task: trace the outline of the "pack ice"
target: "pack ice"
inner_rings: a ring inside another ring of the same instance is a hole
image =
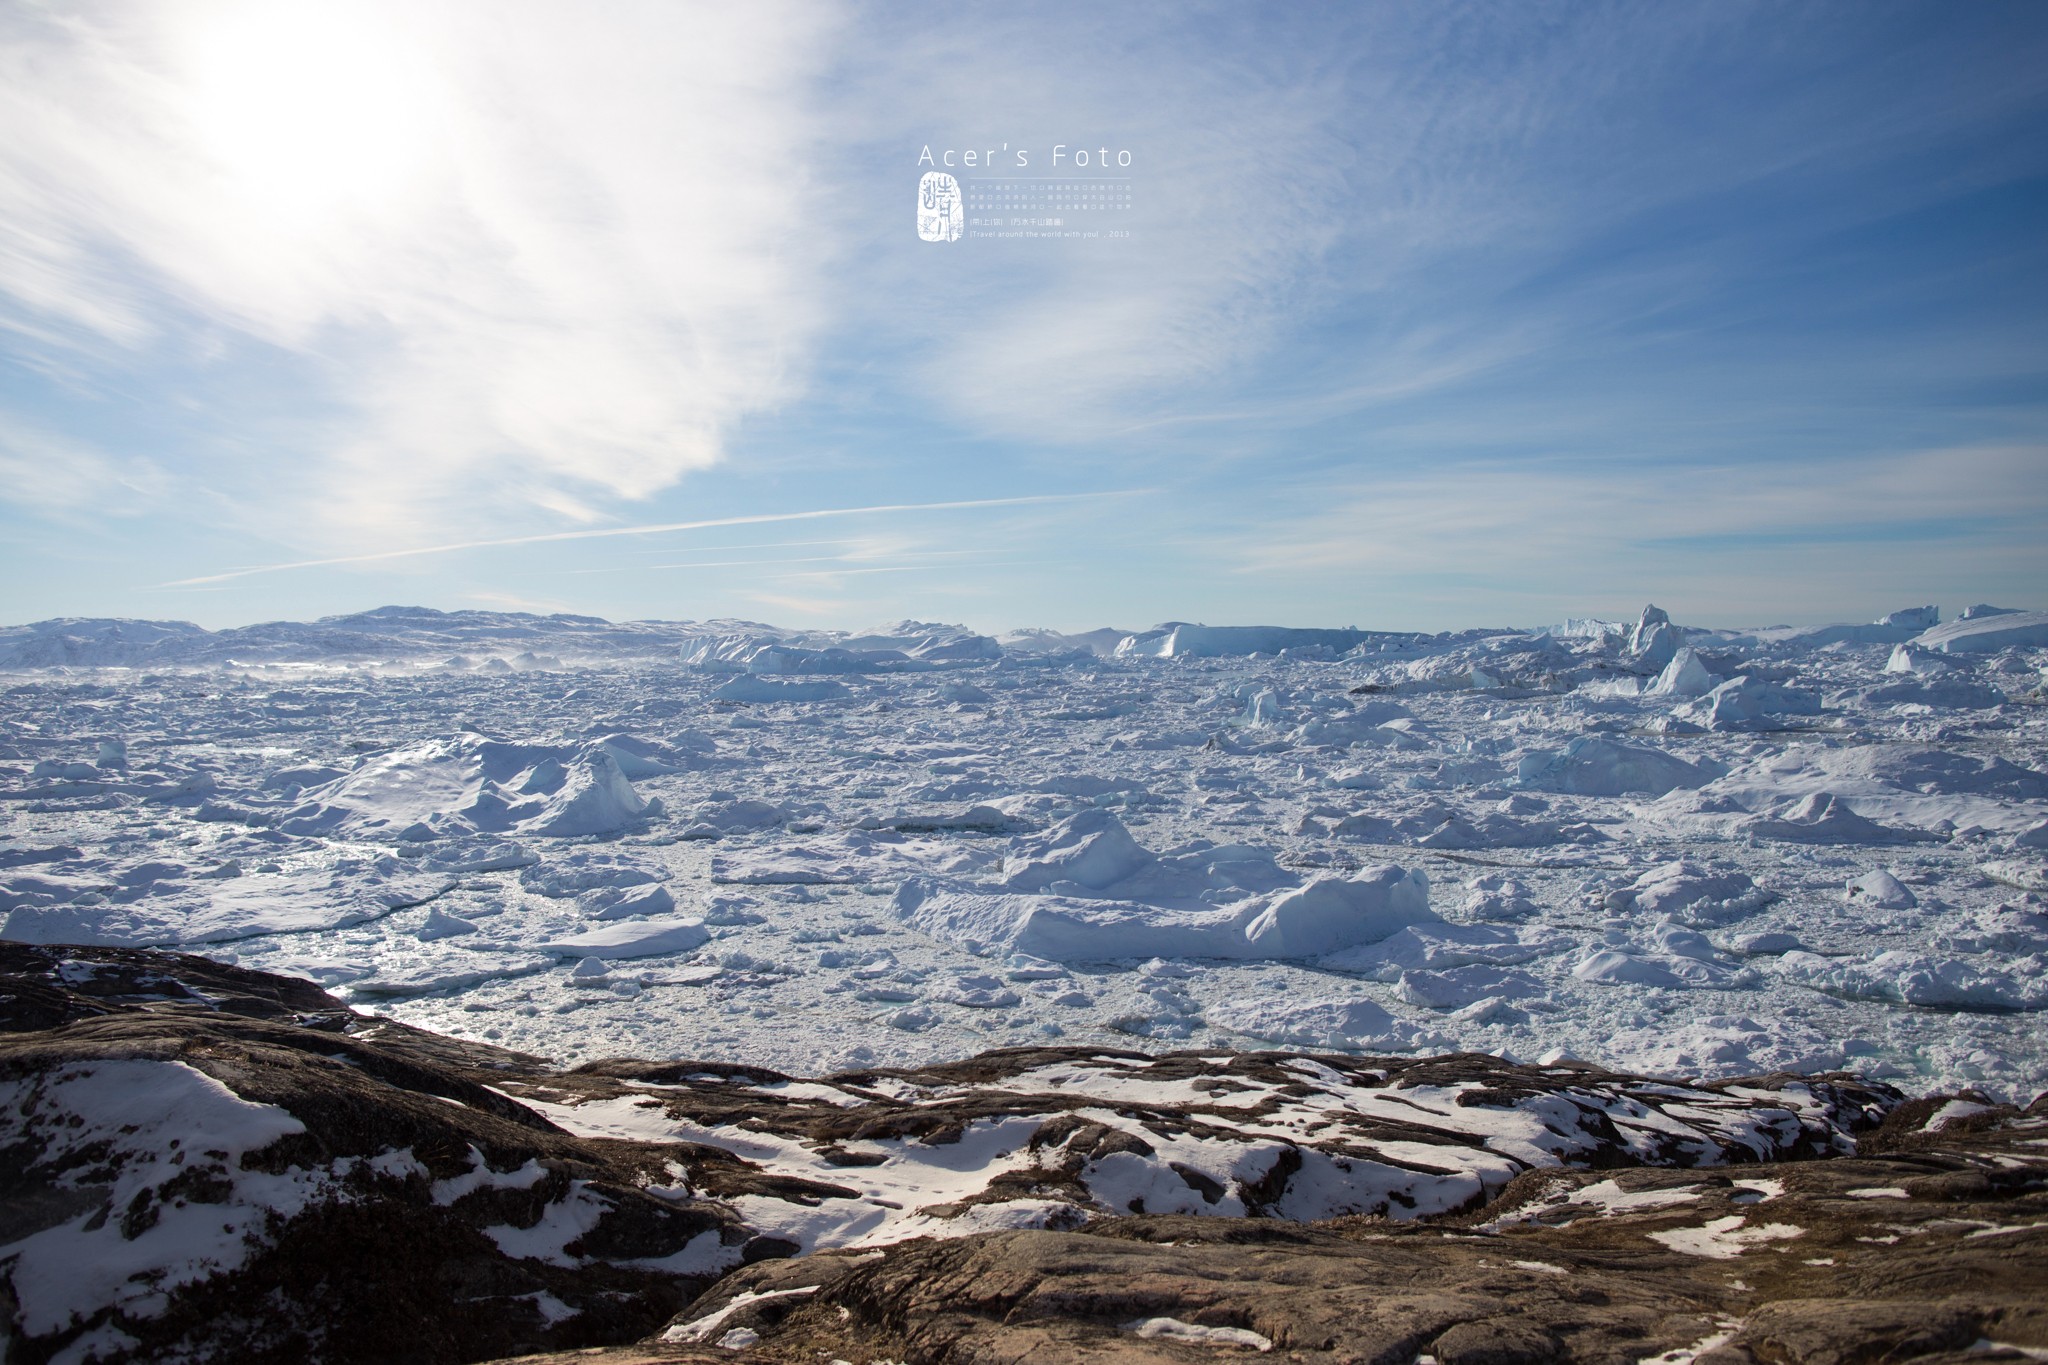
[[[649,622],[400,608],[216,632],[177,622],[59,620],[0,630],[0,936],[28,942],[174,946],[317,981],[357,1005],[434,1029],[559,1057],[709,1055],[797,1074],[940,1062],[1002,1045],[1245,1048],[1268,1043],[1395,1055],[1464,1050],[1532,1062],[1561,1058],[1692,1079],[1815,1067],[2024,1097],[2048,1083],[2048,905],[2048,613],[1979,605],[1954,618],[1914,605],[1866,622],[1748,629],[1701,628],[1653,607],[1631,619],[1438,634],[1173,622],[1145,631],[1006,631],[902,620],[855,632],[798,631],[745,621]]]

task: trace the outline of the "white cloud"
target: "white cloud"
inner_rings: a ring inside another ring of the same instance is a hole
[[[19,331],[132,356],[197,347],[212,337],[282,348],[310,360],[346,413],[295,480],[306,531],[387,544],[542,509],[573,516],[609,499],[643,497],[719,459],[734,423],[791,397],[815,330],[815,253],[797,250],[813,129],[805,91],[838,19],[824,4],[741,6],[337,3],[331,0],[190,0],[98,5],[73,14],[18,10],[0,25],[0,316]]]

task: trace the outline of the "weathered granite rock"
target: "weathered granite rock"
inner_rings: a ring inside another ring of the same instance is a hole
[[[1694,1083],[1468,1056],[1421,1059],[1015,1049],[916,1070],[872,1070],[806,1081],[718,1062],[607,1061],[576,1069],[355,1014],[314,986],[171,953],[0,944],[0,1347],[8,1360],[455,1362],[514,1355],[545,1361],[1009,1362],[1191,1361],[1266,1354],[1304,1361],[1799,1363],[2032,1359],[2048,1339],[2048,1101],[2022,1111],[1968,1095],[1911,1099],[1848,1075]]]
[[[174,955],[0,944],[0,1027],[0,1105],[0,1332],[9,1362],[40,1362],[60,1355],[103,1360],[327,1360],[442,1361],[643,1336],[744,1257],[790,1249],[755,1237],[727,1207],[654,1195],[676,1153],[659,1145],[579,1140],[483,1082],[540,1061],[357,1016],[313,986]]]
[[[672,1338],[750,1340],[728,1360],[965,1362],[1148,1362],[1214,1360],[1264,1352],[1293,1361],[1457,1365],[1551,1361],[1720,1365],[1848,1365],[1879,1361],[2024,1361],[2048,1346],[2048,1162],[2037,1145],[2048,1132],[2048,1104],[1987,1110],[1969,1132],[1926,1131],[1926,1114],[1893,1127],[1887,1155],[1696,1170],[1531,1171],[1484,1209],[1432,1224],[1355,1217],[1308,1226],[1274,1220],[1149,1217],[1106,1218],[1077,1233],[1013,1231],[763,1264],[735,1272],[677,1318]],[[1140,1334],[1164,1318],[1191,1330]]]

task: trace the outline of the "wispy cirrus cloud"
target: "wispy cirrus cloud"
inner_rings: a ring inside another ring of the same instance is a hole
[[[817,325],[816,274],[825,253],[795,239],[786,206],[802,194],[816,137],[809,84],[840,14],[828,3],[727,7],[620,4],[589,10],[522,2],[412,6],[368,0],[126,0],[78,7],[14,7],[0,26],[0,327],[129,370],[197,349],[234,359],[265,350],[292,358],[307,403],[335,414],[268,473],[282,496],[265,510],[312,538],[396,541],[536,515],[591,521],[613,500],[642,498],[721,458],[734,424],[795,394]],[[274,390],[281,375],[269,365],[254,380]]]
[[[1431,395],[1458,395],[1501,368],[1596,366],[1621,341],[1728,327],[1727,313],[1697,317],[1791,252],[1816,251],[1829,236],[2026,174],[2039,156],[1987,132],[2042,108],[2042,87],[2023,48],[1988,51],[1979,33],[1933,26],[1907,49],[1896,28],[1861,29],[1848,10],[1733,4],[1702,12],[1615,0],[1556,13],[1483,7],[1392,5],[1309,12],[1059,5],[1027,13],[988,8],[884,14],[852,36],[860,71],[845,97],[878,164],[903,168],[920,147],[1030,146],[1040,176],[1053,143],[1133,148],[1131,242],[975,244],[974,252],[871,246],[901,236],[903,204],[864,200],[862,255],[877,262],[888,285],[843,300],[880,334],[904,336],[915,391],[974,433],[1077,447],[1219,427],[1215,446]],[[1941,176],[1880,174],[1880,167],[1942,156]],[[1816,70],[1817,49],[1840,55]]]
[[[1135,489],[1083,494],[1048,494],[944,502],[892,504],[757,514],[686,521],[620,525],[398,548],[316,559],[250,566],[164,583],[162,587],[184,587],[294,570],[395,561],[484,549],[666,534],[728,527],[905,514],[974,510],[1082,502],[1090,503],[1141,495],[1151,490]]]
[[[8,500],[46,514],[64,517],[89,516],[93,519],[138,516],[158,506],[176,488],[177,480],[156,462],[144,456],[115,457],[73,438],[0,410],[0,488],[6,488]]]

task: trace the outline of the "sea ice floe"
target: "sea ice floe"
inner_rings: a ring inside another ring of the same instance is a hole
[[[2032,1011],[2048,1008],[2048,956],[2032,955],[1998,964],[1907,950],[1890,950],[1865,957],[1848,959],[1824,958],[1809,952],[1791,952],[1778,959],[1778,970],[1785,978],[1823,991],[1852,998],[1895,1001],[1903,1004],[1968,1011]]]
[[[247,632],[66,623],[0,630],[9,702],[0,732],[0,910],[13,937],[176,944],[314,975],[411,1022],[572,1059],[593,1049],[726,1056],[802,1068],[824,1055],[896,1064],[1042,1041],[1048,1027],[1099,1046],[1235,1045],[1215,1002],[1368,999],[1465,1048],[1649,1066],[1679,1010],[1855,1042],[1844,1063],[1921,1085],[1964,1083],[2027,1099],[2048,1077],[2031,990],[2048,938],[2034,922],[2048,888],[2048,653],[2039,645],[1933,649],[1917,621],[1737,631],[1645,619],[1428,635],[1359,632],[1350,644],[1253,632],[1162,632],[1121,659],[1107,657],[1130,631],[987,638],[911,623],[856,638],[735,623],[625,623],[404,609]],[[702,911],[716,943],[635,959],[631,979],[699,980],[687,1011],[656,985],[638,997],[574,988],[551,943],[610,925],[664,924]],[[1463,884],[1412,924],[1368,869],[1391,865]],[[1705,1071],[1826,1051],[1774,1051],[1716,1035],[1681,1050]],[[1628,990],[1572,971],[1601,952],[1679,984]],[[1746,707],[1755,726],[1717,729],[1684,717],[1727,683],[1724,720]],[[1268,930],[1257,950],[1244,930],[1277,904],[1301,910],[1339,908]],[[1972,640],[2028,623],[2008,612],[1970,617]],[[767,686],[760,703],[715,695],[736,677]],[[778,684],[821,681],[846,693],[808,702]],[[1880,865],[1919,905],[1861,884]],[[914,1032],[869,1025],[885,1008],[917,1019]],[[1156,957],[1188,974],[1132,969]],[[126,766],[101,761],[115,735]]]
[[[521,887],[536,894],[551,898],[573,898],[596,890],[649,886],[658,880],[652,870],[627,856],[600,850],[578,849],[572,852],[525,867],[518,878]]]
[[[1703,786],[1718,772],[1666,752],[1595,736],[1583,736],[1568,743],[1560,752],[1534,752],[1521,759],[1517,774],[1524,786],[1584,796],[1612,796],[1635,792],[1657,797],[1675,789]]]
[[[1350,875],[1314,877],[1299,885],[1276,868],[1269,854],[1236,846],[1210,846],[1162,858],[1141,847],[1112,813],[1097,809],[1082,812],[1046,835],[1019,841],[1016,853],[1004,861],[999,884],[912,877],[903,883],[894,902],[907,923],[932,936],[1064,962],[1176,957],[1228,959],[1315,957],[1385,938],[1407,925],[1440,919],[1429,909],[1427,876],[1418,869],[1371,867]],[[1224,891],[1224,906],[1213,905],[1205,895]]]
[[[776,681],[753,675],[741,675],[720,686],[713,695],[721,700],[756,704],[773,703],[815,702],[845,699],[852,694],[845,685],[829,678],[821,678],[798,681]]]
[[[1397,981],[1395,993],[1405,1002],[1433,1010],[1448,1011],[1460,1009],[1482,1000],[1506,1001],[1541,994],[1545,987],[1535,978],[1524,971],[1473,965],[1438,971],[1419,970],[1402,972]]]
[[[711,838],[768,830],[784,824],[790,819],[789,812],[779,804],[751,799],[703,801],[683,816],[686,826],[679,837],[686,839]]]
[[[248,875],[195,888],[174,877],[143,883],[136,899],[122,901],[80,894],[68,903],[20,905],[0,923],[0,938],[39,943],[88,943],[136,946],[207,944],[352,927],[429,900],[452,884],[447,876],[413,871],[395,859],[339,860],[326,871]]]
[[[1365,1052],[1404,1052],[1437,1045],[1443,1036],[1418,1023],[1396,1017],[1376,1001],[1359,997],[1329,997],[1300,1000],[1231,999],[1210,1007],[1205,1014],[1210,1025],[1264,1041],[1300,1047],[1353,1049]]]
[[[621,920],[580,932],[545,940],[536,946],[542,951],[559,955],[602,960],[656,956],[689,951],[702,946],[709,941],[709,933],[701,919],[670,919],[666,920]]]
[[[1714,872],[1682,859],[1645,870],[1628,886],[1605,894],[1604,903],[1610,912],[1674,917],[1688,924],[1709,926],[1727,923],[1751,913],[1778,898],[1775,894],[1758,886],[1748,874],[1738,871]]]

